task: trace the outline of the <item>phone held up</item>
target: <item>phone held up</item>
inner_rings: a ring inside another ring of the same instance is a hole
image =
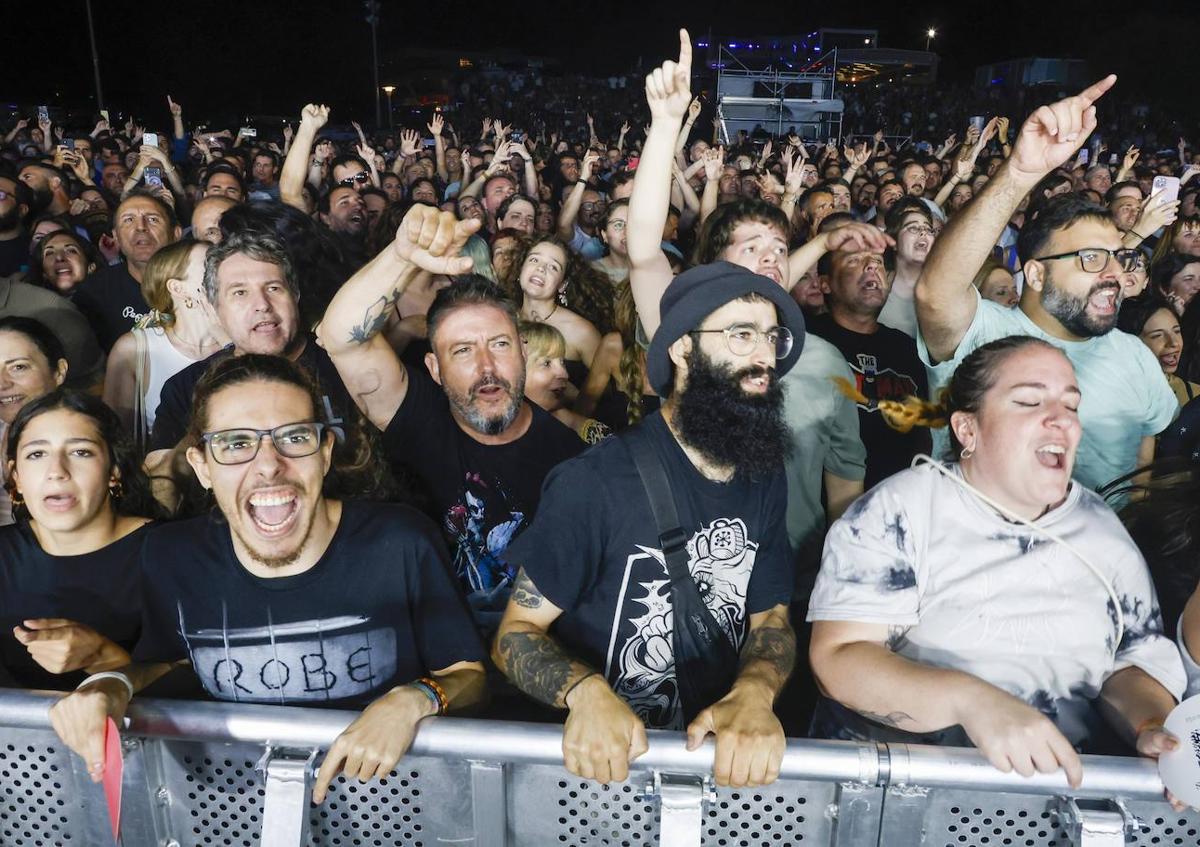
[[[145,184],[149,187],[161,188],[163,186],[162,171],[161,167],[149,166],[144,169]]]
[[[1180,185],[1180,179],[1177,177],[1160,175],[1155,177],[1152,184],[1152,195],[1159,195],[1157,205],[1164,205],[1178,200]]]

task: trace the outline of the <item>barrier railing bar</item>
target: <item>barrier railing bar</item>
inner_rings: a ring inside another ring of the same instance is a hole
[[[1045,795],[1066,795],[1099,799],[1118,797],[1134,800],[1163,800],[1163,788],[1153,761],[1131,757],[1083,756],[1084,782],[1080,789],[1070,789],[1062,772],[1026,778],[994,769],[975,749],[889,744],[884,778],[888,786],[909,785]],[[127,721],[128,732],[145,737],[220,743],[241,742],[288,748],[326,748],[358,715],[353,712],[275,706],[145,699],[133,701]],[[528,765],[561,765],[562,726],[454,718],[433,718],[423,723],[409,755]],[[789,739],[779,776],[790,779],[880,784],[880,751],[874,744]],[[649,751],[637,760],[637,769],[704,776],[712,772],[713,740],[695,751],[687,751],[683,733],[649,730]],[[59,695],[53,693],[9,690],[0,692],[0,726],[41,730],[51,729],[47,710]]]

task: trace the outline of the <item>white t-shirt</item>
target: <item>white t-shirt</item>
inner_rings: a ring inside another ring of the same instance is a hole
[[[1090,706],[1109,675],[1130,665],[1140,667],[1178,698],[1187,681],[1177,648],[1163,633],[1158,604],[1145,561],[1114,513],[1095,493],[1074,482],[1065,503],[1034,522],[1070,543],[1099,568],[1120,599],[1125,629],[1115,659],[1112,650],[1118,627],[1109,596],[1099,579],[1067,548],[1024,526],[1007,522],[961,486],[927,465],[896,474],[863,495],[829,531],[807,620],[839,620],[894,626],[889,648],[912,661],[973,674],[1047,713],[1074,744],[1085,742],[1094,713]]]
[[[1186,674],[1187,682],[1185,697],[1190,697],[1200,694],[1200,665],[1192,657],[1188,650],[1183,637],[1183,620],[1182,615],[1177,623],[1176,640]]]
[[[1072,476],[1093,490],[1136,469],[1138,449],[1144,436],[1158,435],[1171,423],[1178,411],[1178,403],[1154,354],[1135,336],[1114,329],[1101,336],[1075,342],[1060,340],[1041,330],[1019,307],[1007,308],[981,298],[972,287],[977,303],[975,315],[952,359],[933,366],[923,337],[917,334],[918,354],[927,367],[931,396],[936,398],[964,357],[986,343],[1012,335],[1027,335],[1039,338],[1062,350],[1072,362],[1082,394],[1079,415],[1083,430]],[[934,431],[934,455],[940,455],[948,442],[945,428]]]

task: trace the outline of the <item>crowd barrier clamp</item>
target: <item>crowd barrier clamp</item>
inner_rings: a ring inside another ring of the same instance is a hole
[[[649,751],[636,762],[628,782],[605,786],[570,775],[561,766],[561,726],[438,717],[424,722],[410,752],[388,778],[364,784],[338,776],[321,807],[310,804],[314,762],[357,713],[298,708],[147,699],[134,701],[123,737],[125,760],[121,829],[124,847],[311,847],[472,845],[476,847],[546,847],[561,845],[753,847],[764,845],[829,845],[833,847],[977,847],[1114,847],[1118,845],[1200,845],[1200,814],[1172,812],[1152,762],[1133,758],[1084,756],[1084,784],[1072,792],[1061,774],[1023,778],[995,770],[974,750],[907,745],[789,740],[779,781],[759,789],[716,788],[711,782],[712,743],[689,753],[683,734],[649,731]],[[103,794],[51,730],[47,712],[56,694],[0,690],[0,845],[101,847],[112,842]]]

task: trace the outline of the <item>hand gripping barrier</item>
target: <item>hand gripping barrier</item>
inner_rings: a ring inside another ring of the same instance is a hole
[[[310,803],[314,751],[326,748],[357,715],[347,712],[225,703],[144,700],[133,703],[124,735],[125,770],[121,839],[125,847],[276,847],[477,845],[481,847],[546,847],[561,845],[756,847],[763,845],[829,845],[837,847],[990,846],[1051,847],[1126,845],[1200,845],[1200,815],[1174,813],[1165,802],[1153,762],[1129,758],[1084,756],[1084,784],[1071,792],[1060,774],[1026,778],[993,770],[974,750],[806,740],[789,740],[779,781],[760,789],[715,788],[710,781],[713,745],[688,753],[682,734],[650,731],[650,747],[625,783],[605,786],[570,775],[561,767],[561,726],[435,717],[424,722],[411,751],[388,778],[366,784],[338,777],[321,807]],[[102,793],[51,730],[47,712],[54,694],[0,690],[0,843],[6,847],[97,846],[112,844]]]

